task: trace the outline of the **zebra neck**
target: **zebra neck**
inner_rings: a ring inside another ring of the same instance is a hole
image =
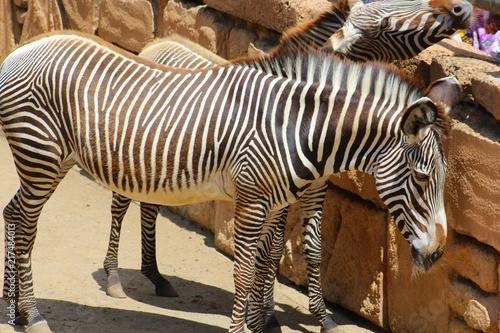
[[[306,50],[310,48],[321,48],[330,37],[339,29],[343,26],[350,11],[349,6],[342,6],[338,4],[334,4],[334,7],[330,10],[323,13],[316,19],[302,23],[296,27],[286,31],[279,45],[275,50],[275,52],[287,50]]]

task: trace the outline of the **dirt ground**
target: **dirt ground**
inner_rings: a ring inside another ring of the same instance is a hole
[[[78,168],[73,168],[63,181],[45,207],[39,222],[38,235],[33,253],[34,285],[39,308],[53,330],[58,333],[96,333],[117,332],[124,333],[147,332],[226,332],[229,325],[233,299],[232,260],[215,249],[212,234],[164,209],[158,221],[157,236],[159,269],[181,295],[177,298],[163,298],[155,296],[153,286],[140,272],[140,238],[139,205],[132,204],[123,224],[119,259],[121,280],[128,298],[124,299],[114,299],[106,295],[104,289],[106,278],[102,265],[107,246],[109,232],[111,192],[82,175]],[[283,332],[319,332],[319,327],[314,318],[307,310],[307,298],[302,288],[297,288],[284,281],[276,283],[276,310]],[[0,137],[0,206],[2,210],[18,188],[18,180],[5,138],[1,132]],[[332,316],[342,327],[346,333],[383,332],[359,318],[338,308],[329,305]],[[0,303],[0,333],[22,332],[23,328],[19,326],[13,327],[7,324],[7,303]]]

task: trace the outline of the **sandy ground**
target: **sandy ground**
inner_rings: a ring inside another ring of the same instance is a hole
[[[164,209],[158,221],[158,251],[159,269],[170,281],[180,294],[179,298],[163,298],[155,296],[153,286],[140,272],[140,238],[139,205],[132,204],[123,225],[119,260],[121,280],[128,298],[124,299],[112,299],[103,292],[106,279],[102,264],[107,246],[110,223],[110,207],[111,192],[87,178],[75,167],[68,174],[45,207],[39,222],[39,230],[33,254],[35,292],[39,308],[54,331],[59,333],[154,332],[226,332],[229,325],[233,299],[232,260],[215,249],[212,234]],[[313,316],[307,311],[307,299],[303,289],[295,287],[284,281],[276,284],[276,310],[283,332],[319,332],[319,328]],[[5,137],[0,133],[0,209],[5,206],[17,190],[19,183]],[[340,309],[330,306],[333,317],[347,333],[382,332],[361,319]],[[22,332],[23,328],[19,326],[13,327],[7,324],[7,305],[0,303],[0,333]]]

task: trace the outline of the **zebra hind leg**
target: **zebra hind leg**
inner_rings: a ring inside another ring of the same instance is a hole
[[[322,292],[320,275],[321,253],[322,248],[321,239],[321,230],[322,208],[326,193],[326,183],[309,189],[300,200],[301,206],[301,218],[303,222],[303,232],[304,236],[303,251],[307,264],[308,286],[309,309],[321,325],[321,333],[339,333],[343,332],[331,317],[327,314]]]
[[[156,221],[160,207],[159,205],[149,204],[142,202],[141,205],[141,228],[142,250],[142,260],[141,271],[155,286],[156,295],[166,297],[178,297],[178,293],[172,286],[169,281],[162,276],[158,269],[156,257]]]
[[[103,265],[104,269],[107,275],[106,295],[116,298],[125,298],[127,297],[122,287],[118,272],[118,252],[121,229],[123,219],[132,199],[127,198],[114,192],[111,205],[111,212],[112,218],[110,234],[107,253]]]

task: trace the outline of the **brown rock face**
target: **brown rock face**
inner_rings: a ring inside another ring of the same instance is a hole
[[[79,1],[65,0],[61,0],[65,11],[68,18],[69,28],[75,30],[91,34],[94,34],[98,26],[99,8],[101,0],[83,0]]]
[[[448,154],[448,171],[445,196],[445,203],[450,226],[461,233],[472,236],[480,241],[489,245],[500,251],[500,207],[498,203],[498,195],[500,191],[500,171],[497,166],[500,159],[500,143],[492,141],[475,133],[466,125],[462,123],[454,125],[447,145],[449,149]]]
[[[1,1],[0,4],[0,61],[2,61],[13,49],[15,45],[15,37],[11,27],[13,26],[13,15],[12,6],[9,2],[5,1]]]
[[[386,288],[384,275],[387,263],[386,252],[387,236],[386,232],[387,224],[387,213],[367,201],[363,201],[358,197],[334,187],[329,190],[324,206],[323,221],[322,225],[323,241],[322,285],[325,298],[361,315],[380,326],[385,327],[384,310],[384,298]]]
[[[28,4],[28,10],[24,20],[25,24],[24,24],[21,36],[21,42],[41,34],[53,31],[62,30],[63,28],[63,21],[59,11],[57,0],[49,0],[45,1],[41,0],[31,0]]]
[[[103,0],[99,9],[99,21],[98,32],[99,36],[108,41],[116,44],[126,49],[134,52],[138,52],[149,42],[154,38],[155,25],[153,8],[150,1],[144,0],[131,1],[121,0]]]
[[[499,279],[497,270],[500,258],[500,254],[492,248],[479,242],[473,238],[456,234],[449,243],[446,250],[447,254],[447,261],[454,270],[462,276],[472,281],[480,287],[484,291],[492,293],[497,293],[499,286]]]

